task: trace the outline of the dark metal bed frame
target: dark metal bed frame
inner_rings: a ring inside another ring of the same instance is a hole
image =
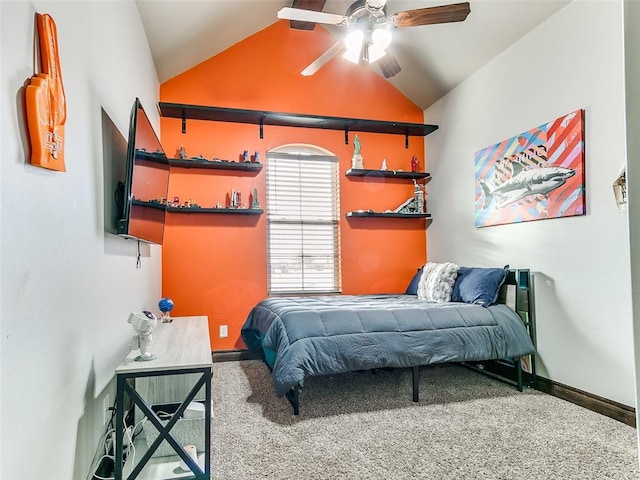
[[[510,270],[500,292],[498,303],[502,303],[512,307],[521,318],[528,332],[535,347],[536,343],[534,300],[533,284],[531,280],[531,274],[529,269],[519,269],[517,270]],[[518,391],[522,392],[525,385],[531,387],[536,387],[535,353],[530,358],[530,372],[526,375],[527,379],[525,383],[521,361],[521,356],[509,359],[488,360],[485,362],[494,362],[499,364],[503,372],[505,368],[513,370],[513,379],[494,372],[483,362],[462,362],[463,366],[513,385],[517,387]],[[299,415],[299,403],[302,386],[298,384],[287,392],[286,397],[292,406],[295,415]],[[413,402],[419,402],[420,365],[412,366],[412,386]]]

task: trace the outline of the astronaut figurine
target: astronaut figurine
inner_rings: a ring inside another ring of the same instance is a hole
[[[158,321],[156,316],[152,312],[144,311],[141,313],[131,313],[129,317],[128,321],[133,327],[137,334],[134,338],[137,346],[140,350],[140,355],[135,358],[135,361],[147,361],[156,359],[156,355],[147,351],[148,346],[151,344],[152,338],[151,332],[156,328]]]

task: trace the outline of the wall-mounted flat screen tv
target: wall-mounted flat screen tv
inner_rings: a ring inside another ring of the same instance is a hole
[[[122,209],[117,229],[119,235],[151,243],[162,244],[165,220],[166,206],[166,199],[168,188],[170,165],[157,136],[138,98],[136,98],[131,113],[127,152],[126,181],[121,187]]]

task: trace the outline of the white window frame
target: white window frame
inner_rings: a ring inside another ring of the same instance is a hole
[[[273,295],[339,294],[341,290],[339,175],[339,158],[322,148],[304,145],[288,145],[267,151],[266,184],[268,293]],[[330,192],[313,190],[313,183],[309,182],[305,187],[312,187],[305,191],[299,180],[307,176],[308,181],[311,171],[330,188]],[[278,174],[278,164],[286,190],[277,191],[273,176]],[[331,178],[322,178],[327,172],[324,166],[329,167]],[[326,271],[327,265],[331,265],[329,276]],[[300,191],[295,191],[295,184],[299,187]],[[287,251],[292,241],[292,250]],[[323,162],[314,164],[304,162]],[[296,172],[296,165],[301,169]]]

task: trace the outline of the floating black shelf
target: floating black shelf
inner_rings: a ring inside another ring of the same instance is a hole
[[[135,159],[136,161],[140,160],[165,165],[169,165],[169,159],[165,155],[157,153],[152,153],[144,151],[136,150],[135,155]]]
[[[265,125],[336,130],[347,132],[359,132],[382,133],[409,136],[425,136],[436,130],[439,126],[433,125],[399,122],[302,114],[229,108],[160,102],[159,107],[161,116],[165,117],[182,119],[182,132],[186,133],[186,119],[190,119],[251,124],[260,125],[260,138],[262,138],[262,127]]]
[[[142,201],[134,199],[130,201],[132,206],[136,206],[156,209],[161,210],[165,210],[167,207],[163,204],[158,202],[150,201]]]
[[[356,217],[361,218],[414,218],[430,218],[431,214],[423,213],[425,214],[415,213],[407,213],[385,212],[361,212],[356,211],[352,212],[347,212],[346,215],[347,218],[352,218]]]
[[[425,228],[428,228],[432,221],[431,214],[418,214],[416,213],[404,214],[393,212],[389,213],[381,212],[346,212],[346,219],[355,218],[375,218],[379,219],[383,218],[414,219],[425,219]]]
[[[197,159],[182,159],[170,158],[169,163],[172,167],[187,168],[209,169],[230,170],[256,172],[256,173],[262,171],[263,165],[258,162],[239,162],[211,160],[212,161]]]
[[[170,213],[190,213],[211,214],[224,214],[247,215],[260,215],[265,212],[261,209],[245,209],[223,208],[211,208],[167,207],[166,211]]]
[[[346,171],[345,175],[349,177],[381,177],[390,178],[413,179],[426,179],[428,183],[431,179],[431,175],[426,172],[413,172],[393,170],[381,170],[359,169],[350,169]]]

